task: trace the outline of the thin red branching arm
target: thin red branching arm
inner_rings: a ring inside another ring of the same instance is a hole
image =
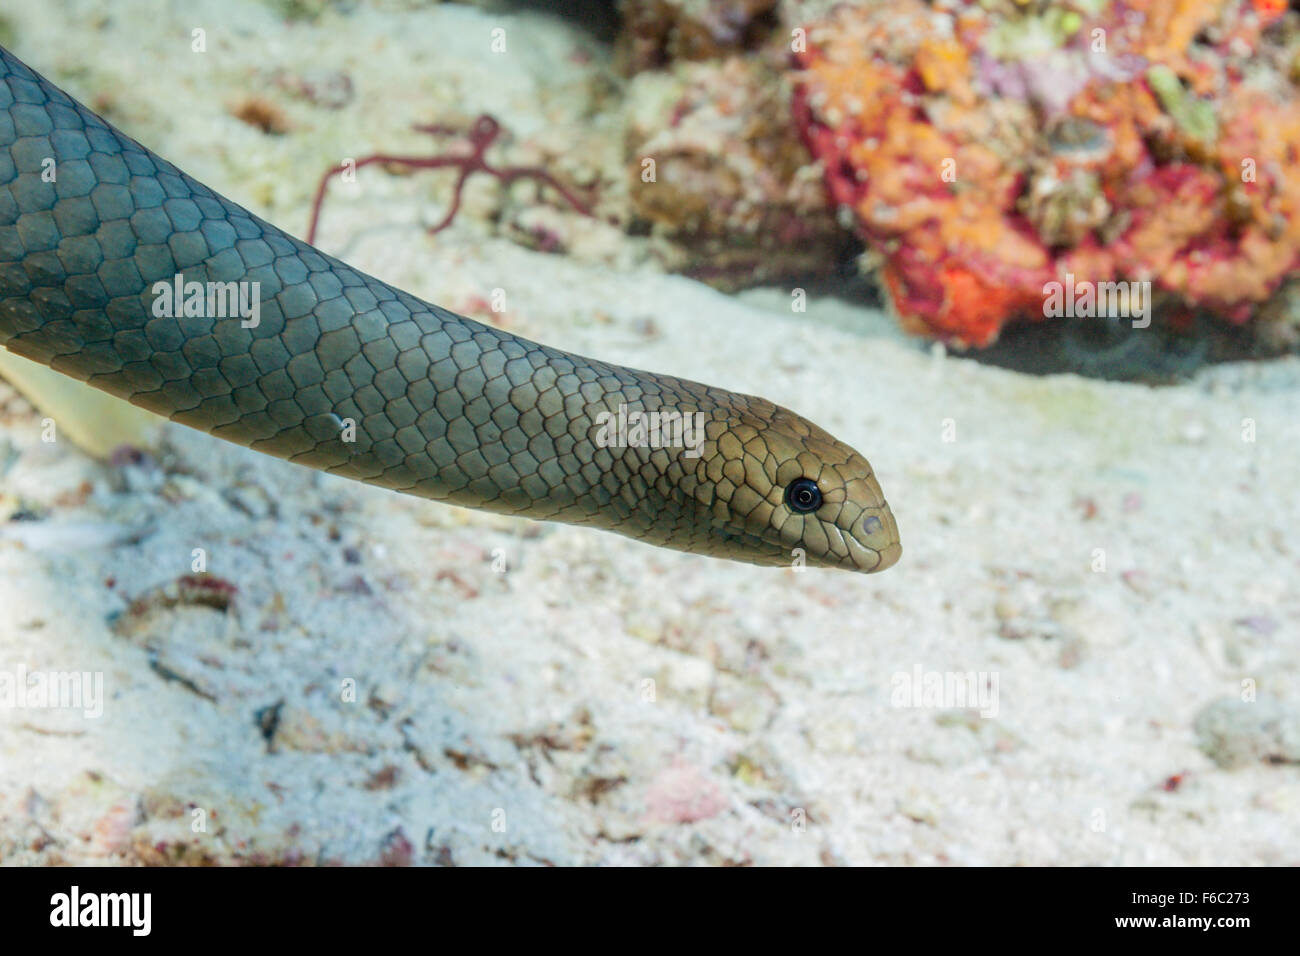
[[[360,159],[351,164],[340,164],[328,170],[322,175],[314,196],[306,239],[307,243],[314,243],[320,216],[329,181],[349,169],[357,170],[376,163],[393,164],[414,169],[458,168],[459,172],[448,211],[442,220],[428,230],[432,235],[451,225],[461,206],[463,189],[468,178],[475,172],[485,173],[508,185],[519,179],[530,178],[552,188],[575,210],[589,217],[593,215],[586,203],[546,171],[538,167],[509,167],[502,169],[492,166],[485,158],[486,151],[500,135],[501,127],[495,119],[485,114],[476,120],[466,135],[471,150],[467,153],[448,152],[425,156],[398,156],[386,154],[374,154]],[[458,132],[442,124],[414,126],[416,131],[438,136]]]

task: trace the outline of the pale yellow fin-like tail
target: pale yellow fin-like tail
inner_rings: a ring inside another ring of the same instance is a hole
[[[0,347],[0,377],[6,380],[45,415],[53,419],[59,434],[66,437],[85,452],[99,459],[107,459],[114,450],[124,445],[144,450],[156,449],[165,419],[36,363],[11,353]]]

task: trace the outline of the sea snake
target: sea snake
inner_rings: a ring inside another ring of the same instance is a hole
[[[538,344],[444,310],[358,271],[278,229],[206,187],[131,139],[0,48],[0,344],[14,352],[165,417],[257,451],[386,488],[471,508],[605,529],[662,547],[761,565],[817,566],[871,572],[893,566],[901,554],[897,526],[869,462],[807,419],[764,399],[581,357]],[[257,322],[212,306],[215,298],[199,296],[192,307],[158,308],[179,280],[182,288],[256,290]],[[649,414],[680,427],[645,429]]]

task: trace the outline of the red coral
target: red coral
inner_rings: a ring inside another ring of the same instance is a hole
[[[1207,309],[1234,323],[1245,322],[1300,263],[1300,181],[1286,175],[1300,157],[1300,99],[1286,74],[1296,60],[1294,31],[1263,32],[1286,12],[1267,0],[1187,3],[1182,0],[1136,0],[1110,5],[1092,21],[1063,4],[1027,12],[989,13],[976,3],[944,14],[915,0],[895,4],[841,7],[826,22],[809,27],[807,48],[795,53],[800,68],[794,116],[808,147],[823,164],[830,199],[852,211],[860,233],[882,255],[884,283],[904,324],[956,344],[987,345],[1012,317],[1044,318],[1045,286],[1070,274],[1082,281],[1146,280],[1177,309]],[[1007,52],[1020,28],[1039,31],[1031,52]],[[1043,30],[1058,34],[1059,48],[1043,50]],[[1259,83],[1260,66],[1267,63],[1277,83]],[[1254,81],[1245,83],[1247,63],[1256,67]]]

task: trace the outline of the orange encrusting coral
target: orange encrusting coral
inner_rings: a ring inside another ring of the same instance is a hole
[[[1068,4],[994,15],[973,3],[946,14],[916,0],[841,8],[808,30],[807,47],[797,52],[796,120],[813,154],[821,161],[832,202],[851,210],[863,236],[883,257],[884,284],[904,323],[956,344],[985,345],[1014,317],[1043,318],[1044,286],[1071,273],[1083,281],[1147,280],[1175,309],[1208,309],[1235,323],[1246,321],[1300,263],[1300,177],[1284,175],[1300,158],[1300,98],[1288,74],[1300,30],[1264,32],[1286,12],[1246,0],[1136,0],[1108,5],[1091,18]],[[1259,83],[1260,61],[1272,63],[1275,83]]]

